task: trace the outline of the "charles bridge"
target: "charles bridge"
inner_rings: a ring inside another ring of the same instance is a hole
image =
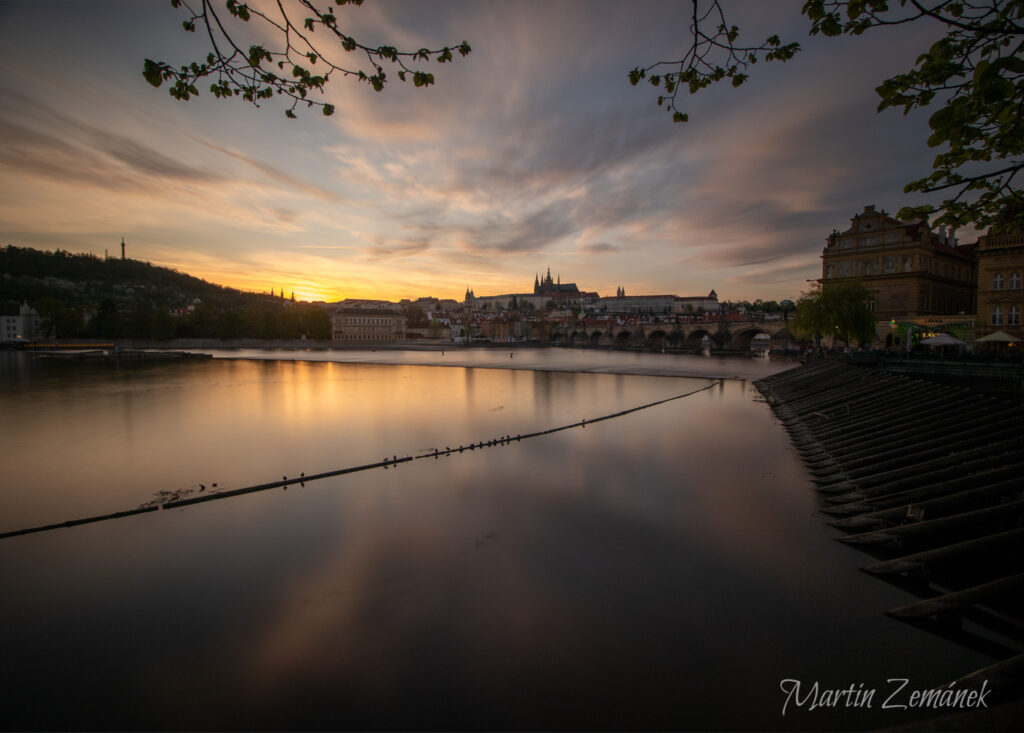
[[[766,334],[774,339],[788,325],[784,320],[762,321],[730,321],[720,320],[694,323],[656,323],[642,324],[588,323],[581,321],[574,324],[564,324],[552,329],[550,336],[551,341],[580,346],[607,346],[700,349],[706,336],[710,341],[713,349],[748,350],[751,342],[758,334]],[[788,331],[782,336],[791,338]]]

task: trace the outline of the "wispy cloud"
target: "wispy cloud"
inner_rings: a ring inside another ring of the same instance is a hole
[[[7,54],[0,123],[0,235],[96,245],[127,229],[137,253],[225,282],[262,287],[286,279],[342,294],[459,296],[468,285],[480,293],[517,291],[546,265],[590,289],[697,293],[717,286],[722,297],[794,296],[817,263],[824,236],[867,203],[898,209],[902,184],[931,165],[921,119],[876,114],[873,88],[893,66],[912,62],[920,38],[900,31],[854,39],[806,39],[806,51],[791,64],[760,67],[742,90],[714,89],[687,99],[693,122],[674,126],[654,104],[654,88],[629,86],[624,73],[634,65],[674,55],[685,44],[686,4],[552,1],[543,3],[401,2],[343,9],[345,27],[362,39],[413,48],[470,40],[475,51],[451,65],[430,64],[438,83],[424,90],[394,80],[382,94],[350,79],[332,83],[327,97],[338,109],[330,119],[307,112],[291,123],[273,99],[261,111],[202,95],[184,105],[147,86],[139,72],[142,57],[193,58],[195,35],[182,33],[170,10],[149,4],[130,5],[131,19],[152,21],[152,38],[124,32],[123,15],[103,4],[63,14],[76,23],[64,27],[34,4],[17,4],[15,22],[0,27]],[[766,23],[786,37],[799,37],[807,29],[795,0],[788,15],[754,1],[737,4],[743,30]],[[45,44],[54,51],[30,69],[12,66]]]

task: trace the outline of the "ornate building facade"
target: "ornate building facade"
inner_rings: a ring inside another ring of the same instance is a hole
[[[563,297],[577,297],[581,294],[575,283],[561,284],[559,275],[556,283],[552,279],[549,267],[546,276],[542,281],[539,276],[535,276],[535,281],[533,294],[536,296]]]
[[[332,339],[353,342],[384,342],[400,340],[406,338],[406,317],[400,311],[382,308],[371,309],[367,308],[338,308],[332,315]]]
[[[907,223],[896,219],[870,205],[851,219],[851,225],[846,231],[830,233],[822,255],[822,285],[827,288],[830,282],[846,278],[859,280],[872,294],[870,304],[879,320],[899,319],[927,314],[970,314],[975,308],[976,282],[975,245],[957,246],[955,236],[944,231],[933,232],[922,222]]]
[[[1022,337],[1021,319],[1024,314],[1024,290],[1021,285],[1024,274],[1024,234],[996,234],[991,232],[979,239],[977,255],[978,263],[978,285],[976,330],[979,338],[998,331],[1003,331],[1013,336]]]

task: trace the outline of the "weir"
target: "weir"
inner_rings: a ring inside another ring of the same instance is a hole
[[[1000,661],[997,681],[1001,702],[1024,699],[1024,527],[1024,408],[960,387],[944,385],[836,361],[820,361],[785,371],[754,382],[790,435],[793,444],[807,466],[822,497],[821,513],[833,517],[828,523],[848,533],[836,539],[875,556],[862,570],[913,592],[923,600],[887,611],[888,615],[988,653]]]

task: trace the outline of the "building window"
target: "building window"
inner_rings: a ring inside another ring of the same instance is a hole
[[[912,272],[912,259],[909,255],[904,257],[904,267],[903,265],[904,272]]]
[[[1002,307],[997,306],[992,309],[991,325],[1003,325],[1003,318]]]
[[[1008,287],[1012,290],[1021,289],[1021,277],[1019,272],[1012,272],[1009,277],[1009,283]]]
[[[894,255],[883,257],[883,273],[894,273],[898,271],[898,256]]]
[[[992,290],[1002,290],[1004,285],[1004,279],[1001,273],[996,273],[992,279]]]
[[[838,277],[849,277],[853,275],[853,263],[849,261],[843,261],[838,264]]]
[[[834,276],[834,272],[833,265],[830,264],[826,266],[825,279],[832,279]]]
[[[1009,310],[1008,316],[1007,323],[1012,326],[1020,325],[1020,314],[1018,306],[1011,306]]]

